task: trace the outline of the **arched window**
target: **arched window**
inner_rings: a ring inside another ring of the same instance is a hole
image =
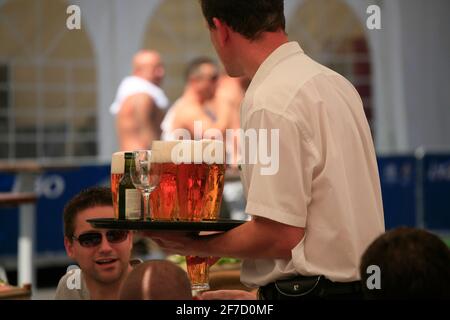
[[[7,0],[0,3],[0,159],[35,158],[70,158],[86,156],[93,156],[97,155],[96,96],[96,76],[92,46],[82,26],[82,30],[68,30],[66,24],[68,3],[60,0]]]
[[[290,18],[287,29],[290,39],[298,41],[306,53],[314,59],[346,77],[355,86],[362,98],[365,112],[372,130],[374,130],[372,106],[371,60],[369,50],[364,31],[364,26],[348,5],[341,0],[306,0]]]

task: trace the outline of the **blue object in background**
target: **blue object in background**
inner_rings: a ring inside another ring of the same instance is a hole
[[[63,237],[63,222],[62,215],[64,206],[72,197],[83,189],[93,186],[100,185],[109,185],[110,177],[110,165],[91,165],[68,170],[49,171],[39,176],[36,182],[36,191],[39,196],[36,209],[36,242],[35,251],[37,255],[48,253],[54,254],[64,252]],[[0,208],[0,255],[17,255],[18,220],[18,208],[10,209]],[[12,183],[10,189],[2,191],[11,191]],[[6,210],[11,210],[11,212],[6,212]]]
[[[14,182],[15,178],[14,174],[2,173],[0,173],[0,192],[9,192],[13,187]]]
[[[13,207],[9,208],[5,207],[6,208],[0,208],[0,255],[5,252],[16,253],[17,251],[18,218],[18,209]],[[15,174],[8,174],[0,173],[0,192],[10,192],[13,187],[15,179]]]
[[[450,154],[445,155],[427,154],[423,159],[423,207],[425,214],[425,226],[427,229],[438,230],[450,230]]]
[[[40,196],[37,205],[37,252],[39,253],[60,251],[64,251],[63,238],[63,222],[62,215],[65,204],[74,196],[82,190],[89,187],[99,185],[109,185],[110,177],[110,165],[105,166],[86,166],[70,171],[55,171],[47,172],[39,177],[37,184]]]
[[[411,156],[388,156],[384,157],[378,157],[378,164],[381,183],[385,222],[386,230],[401,226],[406,226],[415,227],[417,210],[416,205],[416,182],[417,178],[416,161],[415,157]]]

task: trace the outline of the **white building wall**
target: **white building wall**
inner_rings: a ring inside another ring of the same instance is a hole
[[[430,150],[439,150],[450,151],[450,20],[448,16],[450,9],[450,0],[397,0],[371,1],[347,0],[359,16],[369,4],[379,4],[382,11],[382,31],[366,31],[370,45],[373,60],[376,127],[376,146],[379,153],[411,152],[420,147]]]
[[[403,33],[402,41],[403,55],[402,59],[404,72],[403,83],[405,102],[407,113],[409,150],[422,146],[429,150],[443,150],[450,151],[450,20],[448,16],[450,12],[450,0],[435,0],[431,1],[417,0],[401,0],[400,22]]]
[[[376,123],[376,135],[375,139],[377,152],[382,153],[388,153],[405,152],[409,150],[409,144],[407,135],[408,129],[408,125],[406,115],[407,113],[405,104],[403,83],[404,85],[403,54],[403,48],[401,44],[401,39],[403,35],[403,30],[401,29],[400,14],[401,9],[398,1],[385,1],[379,4],[382,10],[381,15],[382,30],[367,30],[368,39],[370,40],[373,63],[373,70],[374,100]]]

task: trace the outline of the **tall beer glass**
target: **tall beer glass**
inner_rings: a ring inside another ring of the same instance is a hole
[[[114,211],[114,215],[115,219],[119,218],[118,196],[119,194],[119,183],[124,174],[124,170],[125,158],[124,159],[125,152],[116,152],[112,155],[111,168],[111,186],[113,205]]]
[[[177,157],[176,161],[178,165],[177,168],[177,180],[179,211],[179,220],[188,221],[202,221],[203,205],[203,200],[206,189],[206,183],[208,175],[208,166],[203,165],[202,160],[202,152],[203,150],[201,141],[185,140],[180,142],[178,149]]]
[[[202,140],[200,141],[184,141],[177,162],[181,162],[178,167],[177,177],[180,212],[180,220],[199,221],[206,217],[217,216],[219,204],[218,201],[221,197],[221,193],[220,184],[224,172],[220,175],[223,164],[223,155],[220,157],[223,152],[223,143],[217,142],[210,140]],[[209,268],[208,257],[190,256],[186,256],[187,271],[191,284],[193,290],[209,290]],[[216,168],[210,176],[211,166],[222,164]]]
[[[152,146],[152,158],[151,175],[159,175],[159,183],[157,187],[153,192],[151,196],[151,206],[152,218],[155,220],[174,220],[178,218],[178,213],[179,209],[178,205],[177,184],[177,165],[172,160],[172,151],[180,141],[153,141]]]

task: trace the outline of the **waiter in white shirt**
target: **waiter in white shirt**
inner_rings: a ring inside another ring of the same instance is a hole
[[[246,131],[279,132],[279,140],[265,146],[269,151],[274,143],[278,143],[279,167],[272,173],[261,160],[254,164],[245,159],[241,167],[241,177],[247,202],[245,212],[251,215],[252,220],[228,232],[206,236],[196,236],[151,232],[147,233],[165,249],[186,255],[234,257],[243,259],[241,281],[249,287],[258,287],[260,299],[337,299],[362,297],[359,269],[361,256],[370,243],[385,230],[379,178],[374,148],[369,126],[364,114],[362,102],[356,90],[345,78],[308,57],[297,42],[290,42],[285,32],[284,0],[200,0],[202,9],[208,25],[212,42],[229,75],[235,77],[243,76],[252,79],[241,106],[241,127]],[[258,147],[265,143],[260,140]]]
[[[120,150],[131,150],[148,149],[154,139],[159,139],[161,134],[160,125],[169,104],[168,98],[160,87],[165,75],[164,67],[160,56],[156,51],[142,50],[137,53],[133,59],[133,75],[125,78],[121,83],[118,89],[114,103],[110,106],[110,112],[116,116],[116,129]]]

